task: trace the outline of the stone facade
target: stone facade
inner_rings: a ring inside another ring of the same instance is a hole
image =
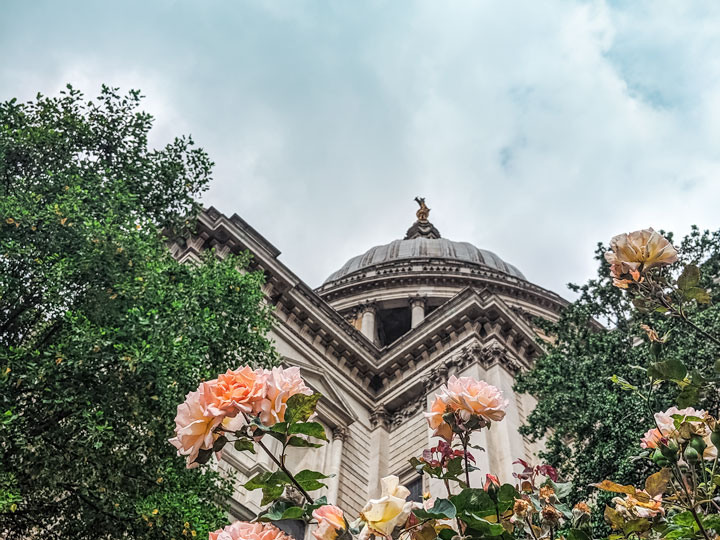
[[[394,473],[416,494],[427,490],[440,494],[440,487],[418,476],[407,461],[432,443],[432,437],[422,414],[440,385],[452,374],[466,374],[485,380],[501,389],[510,403],[506,418],[478,436],[477,442],[487,451],[475,453],[480,470],[473,473],[479,478],[489,471],[510,482],[515,458],[532,459],[539,448],[519,435],[518,428],[534,405],[533,397],[516,394],[512,389],[515,374],[529,368],[541,350],[533,323],[536,317],[555,319],[566,302],[555,294],[528,282],[518,270],[490,252],[441,238],[424,213],[411,227],[405,239],[374,248],[364,255],[353,259],[314,291],[278,260],[279,251],[237,215],[228,217],[211,207],[201,214],[196,237],[170,245],[174,256],[183,261],[194,261],[203,250],[214,248],[219,256],[248,250],[253,256],[251,267],[266,274],[264,292],[277,320],[270,337],[286,365],[299,366],[310,387],[324,395],[318,408],[319,416],[332,442],[316,451],[298,451],[296,466],[335,475],[323,493],[355,517],[368,498],[379,495],[379,478]],[[238,486],[255,473],[273,468],[268,458],[230,451],[224,453],[222,466],[237,470]],[[248,517],[259,509],[259,493],[237,490],[232,502],[232,513],[239,518]]]

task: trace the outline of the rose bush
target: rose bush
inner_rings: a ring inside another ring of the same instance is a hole
[[[595,536],[590,527],[591,505],[582,501],[570,509],[564,502],[572,486],[558,481],[558,473],[549,465],[534,466],[519,458],[515,463],[523,470],[514,474],[515,484],[503,483],[488,470],[481,485],[471,486],[471,472],[478,470],[471,449],[484,450],[471,443],[474,434],[504,419],[508,403],[500,390],[482,380],[454,375],[441,387],[424,416],[439,442],[410,461],[417,472],[435,479],[446,489],[447,497],[423,496],[423,503],[408,501],[410,492],[395,475],[382,478],[380,498],[368,500],[355,521],[349,524],[341,508],[328,504],[324,497],[315,500],[307,493],[323,487],[324,473],[308,470],[292,473],[286,462],[288,446],[312,448],[327,440],[322,425],[312,420],[320,395],[307,388],[297,368],[250,369],[247,365],[203,383],[177,409],[175,437],[169,440],[192,468],[206,462],[231,441],[239,451],[256,452],[256,446],[268,454],[278,469],[259,473],[243,486],[249,490],[262,489],[262,505],[268,505],[253,522],[237,522],[210,534],[210,540],[288,540],[288,536],[269,522],[296,518],[317,525],[312,533],[316,540],[357,539],[451,540],[474,539],[589,540]],[[596,488],[616,494],[604,514],[613,531],[608,540],[651,538],[717,540],[720,529],[720,471],[716,471],[720,441],[720,422],[705,410],[697,410],[686,403],[682,409],[674,406],[647,416],[652,425],[638,443],[643,452],[638,456],[659,468],[640,488],[607,480],[593,484]],[[653,309],[686,322],[689,328],[720,344],[718,340],[693,323],[683,308],[684,303],[707,301],[698,286],[698,268],[689,264],[675,281],[670,278],[667,267],[677,261],[677,252],[668,240],[650,228],[614,237],[607,257],[617,287],[627,290],[639,310]],[[649,385],[645,390],[617,377],[612,378],[622,389],[639,393],[652,413],[653,395],[669,382],[697,393],[699,387],[716,390],[717,377],[711,380],[690,373],[678,361],[662,361],[662,347],[669,339],[646,325],[644,329],[657,360],[647,370]],[[262,441],[266,436],[281,442],[276,456]],[[292,491],[301,493],[302,502],[293,496]]]

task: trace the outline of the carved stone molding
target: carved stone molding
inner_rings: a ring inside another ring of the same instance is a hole
[[[389,423],[391,430],[396,428],[417,415],[424,407],[426,399],[424,394],[415,399],[411,400],[398,410],[392,413]]]
[[[373,427],[382,426],[387,428],[390,422],[391,418],[390,414],[384,406],[385,405],[379,405],[371,412],[370,417],[370,422]]]

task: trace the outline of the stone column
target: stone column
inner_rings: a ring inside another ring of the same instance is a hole
[[[387,475],[389,439],[388,425],[390,420],[390,415],[383,405],[378,405],[372,412],[370,416],[371,432],[371,450],[367,465],[369,471],[368,494],[370,498],[375,498],[379,497],[381,490],[380,479]]]
[[[411,328],[415,328],[417,326],[421,323],[425,316],[426,297],[413,297],[410,301],[411,311]]]
[[[376,314],[377,309],[375,304],[367,304],[362,307],[362,314],[361,331],[368,339],[374,343],[377,343]]]
[[[347,435],[347,429],[343,427],[335,427],[332,431],[333,442],[332,443],[329,474],[335,475],[328,480],[328,490],[327,499],[330,504],[337,504],[339,491],[339,483],[342,460],[343,443]]]

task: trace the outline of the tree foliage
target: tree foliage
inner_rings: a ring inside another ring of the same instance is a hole
[[[646,420],[654,411],[663,410],[677,401],[679,389],[672,388],[657,397],[652,411],[631,392],[623,392],[614,375],[631,384],[643,384],[648,378],[644,369],[653,361],[678,359],[699,373],[712,373],[714,361],[720,357],[718,347],[686,327],[682,322],[657,312],[646,312],[633,307],[621,289],[613,286],[608,265],[604,259],[605,247],[599,244],[596,253],[599,266],[597,278],[581,286],[569,285],[580,297],[565,309],[557,323],[539,322],[553,342],[543,344],[546,352],[537,362],[533,370],[519,378],[515,389],[537,395],[539,402],[521,431],[537,439],[546,437],[547,450],[544,457],[574,484],[573,503],[593,493],[590,484],[603,477],[626,483],[640,483],[650,472],[647,462],[631,459],[640,453],[640,436],[652,427]],[[700,264],[702,272],[701,288],[708,290],[713,301],[708,305],[695,304],[689,315],[698,325],[720,336],[720,288],[714,279],[720,273],[720,232],[711,233],[694,228],[680,243],[681,260],[675,264],[675,273],[686,263]],[[704,408],[717,416],[720,398],[716,395],[700,393],[685,404]],[[649,325],[661,335],[669,333],[670,340],[653,350],[660,356],[654,358],[642,324]]]
[[[272,365],[275,356],[265,336],[271,322],[260,290],[261,274],[237,271],[248,264],[248,255],[229,256],[221,261],[210,252],[200,264],[179,264],[167,251],[165,231],[180,231],[199,209],[196,199],[209,183],[212,164],[205,152],[184,136],[157,150],[147,148],[153,117],[138,110],[142,96],[135,90],[124,96],[105,86],[95,102],[70,87],[58,97],[41,97],[27,103],[11,101],[0,104],[0,470],[0,530],[6,539],[38,534],[46,538],[168,538],[205,534],[225,521],[221,500],[229,494],[230,484],[215,471],[188,472],[167,441],[172,435],[176,405],[202,380],[242,363]]]

